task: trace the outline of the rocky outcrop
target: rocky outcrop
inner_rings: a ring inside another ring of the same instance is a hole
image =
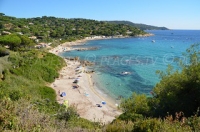
[[[82,66],[91,66],[95,64],[89,61],[83,60],[84,61],[80,61],[80,62]]]
[[[99,50],[98,49],[97,47],[90,47],[88,48],[79,48],[75,50],[80,51],[95,50]]]
[[[66,60],[75,61],[79,61],[79,57],[65,57]]]
[[[154,34],[148,33],[149,34],[137,35],[135,36],[137,37],[145,37],[154,36]]]

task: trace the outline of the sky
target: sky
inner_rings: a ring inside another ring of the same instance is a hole
[[[98,20],[123,20],[130,21],[135,23],[139,23],[156,26],[162,26],[166,27],[170,29],[191,29],[200,30],[200,0],[0,0],[0,12],[6,14],[4,15],[13,16],[19,18],[26,18],[48,16],[52,16],[62,18],[82,18]]]

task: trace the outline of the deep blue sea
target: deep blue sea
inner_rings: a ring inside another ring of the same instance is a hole
[[[115,98],[122,96],[127,98],[134,92],[139,93],[143,93],[149,96],[152,89],[159,81],[159,77],[156,73],[157,70],[165,71],[168,65],[169,64],[177,68],[176,58],[182,59],[182,60],[186,65],[189,61],[182,55],[190,45],[200,42],[200,30],[150,30],[145,32],[153,33],[155,36],[145,37],[123,38],[116,39],[96,40],[89,41],[78,47],[98,47],[98,50],[84,51],[78,51],[64,52],[59,55],[64,57],[79,56],[81,59],[95,62],[95,66],[87,68],[90,70],[94,70],[96,71],[93,77],[98,88],[103,94]],[[126,72],[131,73],[125,75],[121,73]]]

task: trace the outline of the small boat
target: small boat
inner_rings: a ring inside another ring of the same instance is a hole
[[[121,74],[125,75],[132,74],[130,72],[122,72]]]
[[[156,40],[152,40],[153,44],[155,41]]]

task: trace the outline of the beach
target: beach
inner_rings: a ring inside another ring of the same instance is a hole
[[[59,78],[55,79],[55,80],[51,85],[52,88],[56,91],[58,103],[62,104],[66,101],[67,101],[69,106],[73,106],[77,108],[77,111],[80,116],[80,117],[93,121],[97,122],[106,123],[112,122],[115,118],[117,116],[121,114],[121,110],[118,110],[117,106],[113,101],[103,97],[100,93],[95,90],[95,83],[93,79],[92,78],[92,74],[94,73],[88,72],[86,71],[90,71],[86,68],[88,67],[81,66],[80,62],[76,60],[72,60],[64,59],[66,63],[66,66],[61,69]],[[57,55],[61,52],[68,50],[73,50],[72,45],[78,45],[83,43],[87,41],[89,39],[85,39],[83,40],[79,40],[75,42],[68,42],[61,45],[55,48],[50,50],[50,52],[55,54]],[[60,96],[63,92],[65,96]]]

